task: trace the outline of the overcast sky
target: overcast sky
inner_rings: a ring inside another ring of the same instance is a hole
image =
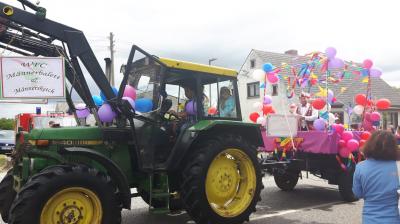
[[[400,33],[397,24],[400,20],[399,5],[398,1],[354,0],[337,0],[333,1],[310,0],[298,1],[294,0],[258,1],[227,1],[205,0],[199,1],[177,0],[161,1],[145,0],[116,0],[112,1],[100,0],[93,1],[71,0],[41,0],[40,5],[46,8],[48,18],[84,31],[102,66],[104,57],[108,57],[108,40],[109,32],[113,32],[116,40],[116,62],[115,69],[118,76],[121,63],[126,63],[131,44],[137,44],[152,54],[167,57],[207,64],[209,58],[219,58],[212,64],[239,69],[251,49],[255,49],[282,53],[289,49],[297,49],[301,55],[314,51],[322,51],[330,45],[338,50],[337,56],[346,60],[361,61],[367,58],[373,59],[375,66],[383,70],[383,78],[392,85],[400,86]],[[27,106],[0,104],[0,117],[5,116],[9,117],[16,113],[26,110],[33,110],[34,105]],[[15,0],[3,1],[21,7]]]

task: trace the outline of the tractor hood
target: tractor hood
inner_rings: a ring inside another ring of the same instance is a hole
[[[77,140],[81,139],[90,140],[100,140],[102,137],[102,132],[100,128],[96,127],[65,127],[61,128],[51,128],[37,129],[33,129],[29,135],[29,139],[32,140],[44,139],[47,140],[56,140],[60,139],[65,140]]]

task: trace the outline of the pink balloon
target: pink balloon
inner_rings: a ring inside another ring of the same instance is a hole
[[[135,88],[129,85],[126,85],[125,88],[124,92],[123,97],[128,97],[134,100],[136,100],[136,92]]]
[[[343,125],[341,124],[333,124],[332,127],[336,132],[337,133],[340,135],[342,135],[345,129]]]
[[[380,121],[381,117],[380,113],[378,112],[372,112],[370,116],[372,121]]]
[[[369,112],[365,112],[364,117],[365,120],[369,122],[373,121],[371,119],[371,113]]]
[[[267,74],[267,79],[269,83],[274,84],[278,83],[279,81],[279,77],[278,79],[277,75],[273,74],[269,74],[271,73]]]
[[[357,150],[359,147],[359,143],[358,141],[354,139],[350,139],[347,143],[346,145],[348,149],[349,149],[353,152]]]
[[[344,158],[347,158],[349,156],[350,152],[350,150],[348,148],[344,147],[343,147],[339,149],[339,155]]]
[[[348,141],[353,138],[353,133],[350,131],[344,131],[342,134],[342,139],[347,142]]]
[[[342,148],[346,146],[346,142],[342,139],[340,139],[338,145],[339,143],[339,147]]]
[[[363,68],[370,69],[373,65],[373,63],[371,59],[365,59],[363,62]]]

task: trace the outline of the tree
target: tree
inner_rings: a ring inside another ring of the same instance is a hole
[[[14,124],[15,120],[14,119],[0,118],[0,129],[7,130],[13,130],[14,128]]]

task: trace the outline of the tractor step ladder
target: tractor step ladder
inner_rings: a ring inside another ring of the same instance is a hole
[[[152,173],[154,174],[149,174],[150,180],[150,206],[149,208],[152,213],[160,214],[164,214],[169,212],[169,204],[170,196],[168,179],[168,175],[165,173]],[[157,201],[157,208],[154,207],[154,202]]]

